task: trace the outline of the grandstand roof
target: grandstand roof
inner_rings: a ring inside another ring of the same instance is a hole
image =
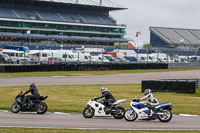
[[[174,28],[158,27],[150,27],[150,32],[151,32],[162,40],[168,44],[178,44],[195,45],[200,44],[200,29],[190,29],[178,28]]]
[[[65,6],[67,9],[67,7],[74,8],[72,7],[77,8],[87,8],[99,10],[109,11],[118,10],[123,10],[128,8],[122,7],[122,6],[115,3],[109,0],[104,0],[107,1],[102,3],[104,4],[100,5],[99,4],[99,3],[94,0],[78,0],[81,2],[77,3],[76,4],[76,0],[1,0],[1,2],[6,1],[4,2],[25,3],[47,4],[51,5],[54,4],[56,6]]]

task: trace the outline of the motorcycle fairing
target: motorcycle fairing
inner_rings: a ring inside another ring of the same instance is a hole
[[[156,106],[155,105],[155,109],[159,110],[160,109],[166,107],[171,106],[171,103],[167,102],[168,103],[162,103]]]
[[[137,103],[139,104],[133,104],[131,105],[138,109],[142,109],[147,107],[142,103]]]
[[[109,115],[106,115],[105,110],[104,112],[105,105],[102,104],[98,102],[90,100],[91,101],[88,101],[87,105],[91,107],[95,110],[95,116],[99,117],[102,116],[107,117],[111,117],[110,113]]]

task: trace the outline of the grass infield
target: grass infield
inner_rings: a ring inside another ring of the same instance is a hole
[[[48,112],[53,112],[82,113],[82,111],[86,106],[88,100],[96,96],[100,96],[101,95],[100,88],[105,85],[63,85],[65,86],[38,86],[41,95],[48,95],[49,97],[45,102],[48,104],[49,108],[48,107]],[[197,89],[197,90],[196,94],[164,93],[159,92],[153,93],[155,97],[159,100],[160,103],[165,102],[171,102],[173,107],[172,113],[177,114],[191,114],[200,115],[200,89]],[[127,110],[129,107],[129,105],[132,98],[136,96],[142,97],[144,93],[141,93],[141,84],[114,84],[109,85],[106,85],[106,86],[113,95],[117,100],[122,99],[127,99],[127,101],[124,106]],[[16,87],[0,87],[0,110],[10,110],[11,105],[15,101],[15,97],[21,90],[25,91],[29,88],[27,87],[22,86],[24,87],[14,86]]]

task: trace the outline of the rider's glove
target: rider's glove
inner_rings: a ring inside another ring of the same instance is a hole
[[[98,99],[96,98],[92,99],[95,101]]]
[[[136,102],[139,102],[141,100],[137,99],[136,98]]]

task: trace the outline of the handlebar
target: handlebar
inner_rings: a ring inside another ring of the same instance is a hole
[[[137,99],[132,99],[132,102],[139,102],[141,100]]]

